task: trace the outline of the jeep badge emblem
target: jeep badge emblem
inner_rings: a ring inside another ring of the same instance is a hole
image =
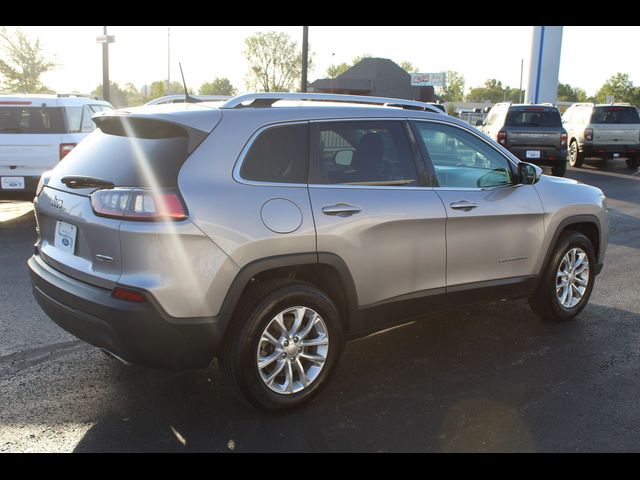
[[[50,203],[52,207],[62,210],[63,202],[63,200],[62,199],[58,199],[57,196],[54,196]]]

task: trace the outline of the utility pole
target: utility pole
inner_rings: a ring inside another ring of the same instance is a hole
[[[168,54],[167,67],[168,71],[167,76],[166,91],[166,95],[170,95],[170,27],[168,27],[168,44],[167,42],[168,47],[167,56]]]
[[[109,69],[108,48],[108,44],[115,42],[115,37],[107,35],[107,26],[103,26],[103,35],[96,38],[97,43],[102,43],[103,59],[103,97],[106,101],[110,101]]]
[[[302,68],[301,91],[303,93],[307,92],[307,80],[308,58],[308,26],[303,26],[302,56]]]

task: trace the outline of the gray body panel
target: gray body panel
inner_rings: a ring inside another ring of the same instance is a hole
[[[446,259],[446,247],[445,236],[446,214],[442,204],[434,190],[429,188],[375,188],[321,185],[310,186],[310,192],[317,232],[318,250],[336,253],[348,264],[356,286],[359,304],[364,306],[411,293],[445,287]],[[322,213],[322,207],[342,203],[360,207],[362,211],[349,217],[332,216]]]
[[[437,189],[438,193],[447,210],[447,285],[450,286],[499,279],[537,274],[538,257],[543,254],[538,247],[544,236],[543,207],[533,185],[517,185],[483,190],[473,190]],[[477,203],[477,207],[469,211],[453,210],[450,204],[462,201]]]

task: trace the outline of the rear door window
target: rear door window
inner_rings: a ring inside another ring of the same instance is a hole
[[[562,121],[559,112],[560,111],[548,109],[524,108],[525,109],[511,109],[508,113],[506,117],[505,125],[509,127],[562,127]]]
[[[636,108],[632,107],[606,106],[608,107],[595,107],[591,119],[590,123],[597,124],[640,124],[640,119]]]
[[[416,186],[418,183],[416,167],[412,152],[404,127],[401,122],[368,121],[364,122],[349,121],[345,122],[319,123],[317,143],[318,147],[318,183],[327,184],[376,185],[401,186]]]
[[[14,106],[10,107],[0,107],[0,134],[14,134],[18,133],[31,134],[54,134],[65,133],[65,125],[62,108],[58,107],[29,107]]]

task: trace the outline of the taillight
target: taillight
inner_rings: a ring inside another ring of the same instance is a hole
[[[566,147],[567,143],[567,134],[568,133],[564,132],[560,134],[560,143],[561,147]]]
[[[172,220],[177,221],[187,218],[187,212],[178,193],[170,190],[155,191],[139,189],[128,189],[117,188],[111,189],[98,190],[90,195],[92,207],[96,215],[127,220],[144,221]]]
[[[70,153],[77,144],[75,143],[64,143],[59,145],[59,160],[61,160],[69,153]]]
[[[497,140],[501,145],[506,146],[507,140],[507,132],[502,130],[498,132],[497,136]]]
[[[593,141],[593,129],[591,128],[586,128],[584,132],[584,136],[585,140]]]
[[[112,292],[111,296],[114,298],[131,302],[142,303],[146,301],[146,298],[140,293],[136,291],[125,288],[119,287],[115,287]]]

